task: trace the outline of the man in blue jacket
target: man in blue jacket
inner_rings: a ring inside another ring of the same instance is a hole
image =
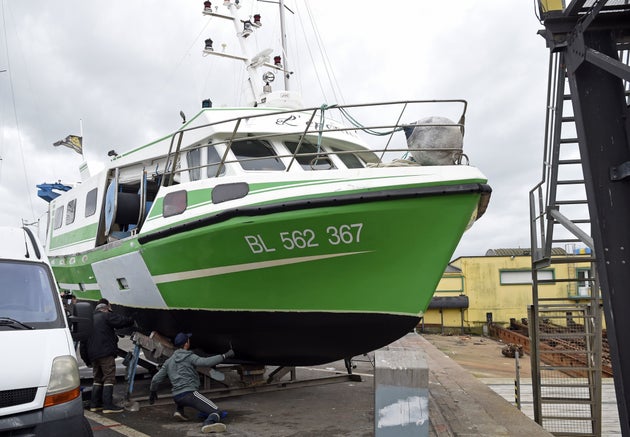
[[[173,416],[180,420],[188,420],[184,413],[184,407],[188,406],[196,409],[207,416],[200,430],[204,433],[211,433],[224,432],[227,426],[219,421],[227,414],[219,410],[213,402],[198,392],[200,385],[200,379],[196,367],[212,367],[235,355],[231,349],[226,353],[209,357],[201,357],[190,351],[190,340],[191,334],[178,333],[174,340],[174,345],[178,348],[165,362],[157,373],[153,376],[150,387],[150,404],[154,403],[157,398],[157,390],[161,382],[167,377],[171,381],[173,398],[177,406],[177,410]]]
[[[113,399],[114,386],[116,379],[116,366],[115,359],[118,353],[118,337],[115,330],[132,326],[135,322],[132,318],[112,312],[110,304],[106,299],[101,299],[95,309],[93,317],[93,330],[87,342],[81,342],[80,354],[86,365],[93,368],[93,382],[90,405],[90,411],[98,411],[102,409],[104,413],[116,413],[124,411],[123,407],[114,404]]]

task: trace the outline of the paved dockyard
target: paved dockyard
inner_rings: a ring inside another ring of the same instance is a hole
[[[393,348],[405,347],[424,350],[429,367],[430,436],[542,436],[549,435],[524,413],[520,411],[509,400],[513,394],[513,380],[509,379],[514,360],[500,356],[500,345],[490,340],[477,337],[461,339],[460,343],[470,343],[478,347],[472,357],[462,360],[470,366],[468,370],[449,357],[465,349],[452,344],[439,344],[445,351],[439,349],[421,335],[411,334],[389,346]],[[226,436],[371,436],[374,432],[374,384],[372,363],[368,357],[356,357],[354,373],[361,376],[361,381],[347,381],[271,392],[229,397],[213,397],[219,407],[228,411]],[[141,436],[200,435],[200,421],[195,418],[185,423],[173,421],[172,414],[175,408],[168,398],[166,384],[158,403],[152,407],[142,400],[140,411],[103,415],[86,412],[97,437],[126,436]],[[297,378],[304,379],[345,374],[345,365],[340,361],[320,366],[297,369]],[[139,379],[134,386],[134,396],[141,398],[148,395],[148,380]],[[120,381],[116,390],[121,397],[126,388],[125,381]],[[615,436],[614,426],[608,430]],[[436,340],[441,337],[427,336]],[[461,352],[468,357],[470,352]]]

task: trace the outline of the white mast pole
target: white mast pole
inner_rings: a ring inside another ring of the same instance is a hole
[[[243,37],[239,33],[244,29],[242,29],[239,17],[236,9],[236,5],[232,2],[230,2],[226,5],[231,15],[234,27],[241,50],[241,52],[244,56],[247,62],[252,59]],[[257,76],[257,70],[248,66],[247,69],[249,78],[248,83],[248,87],[254,103],[258,101],[259,91],[262,87]]]
[[[283,73],[285,90],[289,92],[289,68],[288,64],[286,36],[285,25],[285,11],[284,0],[279,0],[280,16],[281,38],[282,49],[283,53],[284,59],[283,65],[284,69]]]

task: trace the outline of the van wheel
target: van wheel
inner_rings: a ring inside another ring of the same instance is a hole
[[[90,424],[86,417],[83,418],[84,430],[84,434],[82,434],[86,437],[93,437],[93,432]]]

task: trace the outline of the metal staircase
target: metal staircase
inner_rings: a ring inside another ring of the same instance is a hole
[[[535,420],[556,436],[601,436],[602,302],[604,306],[616,385],[621,429],[624,435],[630,435],[627,407],[630,391],[630,342],[621,337],[630,329],[630,321],[626,316],[630,306],[627,287],[630,277],[624,251],[630,244],[630,187],[630,153],[628,129],[628,81],[630,77],[628,54],[630,35],[630,2],[623,0],[573,0],[565,8],[562,1],[539,1],[545,31],[541,31],[550,50],[546,130],[542,181],[529,192],[533,289],[533,302],[529,312]],[[575,273],[567,281],[567,296],[563,300],[546,297],[544,284],[557,283],[559,279],[542,279],[542,270],[566,268]],[[564,255],[552,255],[552,248],[565,248]]]
[[[566,74],[563,53],[551,53],[550,60],[543,180],[530,191],[530,206],[532,249],[533,303],[529,310],[529,319],[535,420],[555,435],[596,436],[601,434],[601,314],[595,268],[584,269],[591,274],[579,275],[576,266],[595,262],[583,173],[569,88]],[[545,297],[544,286],[559,279],[541,279],[540,272],[549,268],[570,270],[566,280],[567,297],[561,299]],[[552,248],[564,247],[564,251],[555,250],[552,256]]]

